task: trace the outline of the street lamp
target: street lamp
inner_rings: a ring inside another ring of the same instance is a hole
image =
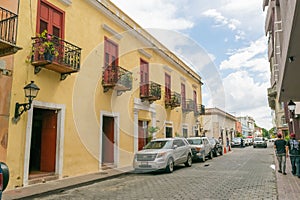
[[[295,130],[293,120],[296,107],[296,105],[291,99],[288,104],[288,109],[290,112],[291,119],[290,120],[292,128],[293,133],[295,133]]]
[[[294,118],[294,114],[296,107],[296,105],[291,99],[288,104],[288,110],[289,110],[291,114],[291,118]]]
[[[37,95],[40,89],[35,83],[34,85],[34,81],[30,81],[32,82],[30,83],[24,87],[25,97],[27,97],[29,102],[27,103],[19,104],[21,103],[16,102],[15,108],[15,112],[13,120],[16,122],[17,122],[22,114],[31,108],[31,105],[33,100]]]

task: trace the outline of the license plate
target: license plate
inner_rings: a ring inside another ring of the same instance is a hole
[[[141,165],[146,165],[144,166],[148,165],[148,162],[141,162]]]

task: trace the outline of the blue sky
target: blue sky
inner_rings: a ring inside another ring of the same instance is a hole
[[[263,0],[240,1],[242,0],[216,0],[212,1],[202,0],[149,0],[145,1],[127,0],[110,0],[114,3],[140,25],[147,30],[170,49],[174,51],[177,55],[192,65],[201,76],[204,82],[203,91],[203,104],[207,107],[218,107],[237,116],[243,116],[248,115],[254,118],[257,125],[267,129],[272,127],[271,111],[268,106],[267,95],[267,89],[270,85],[269,80],[269,65],[267,61],[267,42],[264,31],[265,14],[262,9]]]

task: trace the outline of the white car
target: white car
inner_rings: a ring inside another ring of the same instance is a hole
[[[193,158],[194,160],[198,160],[201,159],[204,163],[207,156],[208,157],[211,159],[213,158],[213,153],[212,148],[213,150],[213,145],[212,145],[207,137],[191,137],[187,139],[191,147],[192,151]]]
[[[136,153],[134,157],[133,164],[133,168],[137,171],[145,172],[152,171],[161,170],[165,170],[168,172],[172,173],[175,165],[182,164],[186,164],[184,165],[191,168],[192,162],[192,155],[191,148],[189,144],[185,138],[160,138],[162,139],[157,139],[150,142],[141,150]]]

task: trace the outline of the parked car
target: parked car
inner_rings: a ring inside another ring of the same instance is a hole
[[[189,143],[191,147],[193,158],[193,160],[197,160],[201,159],[204,163],[206,161],[206,157],[210,158],[211,159],[213,158],[213,154],[211,145],[207,137],[189,137],[191,138],[187,138],[187,140]]]
[[[240,147],[241,145],[241,138],[233,138],[231,142],[231,147]]]
[[[212,148],[213,156],[217,157],[218,153],[220,155],[223,155],[223,147],[221,143],[220,145],[220,143],[217,139],[213,138],[209,138],[209,142],[210,142]]]
[[[174,169],[174,165],[183,164],[188,167],[192,166],[192,153],[191,148],[189,144],[185,138],[162,138],[153,140],[146,145],[143,149],[137,152],[134,156],[133,164],[133,168],[137,171],[147,172],[148,171],[165,170],[168,172],[172,173]]]
[[[253,144],[253,148],[260,147],[268,148],[267,147],[267,140],[266,142],[265,138],[261,137],[255,137],[254,140]]]

